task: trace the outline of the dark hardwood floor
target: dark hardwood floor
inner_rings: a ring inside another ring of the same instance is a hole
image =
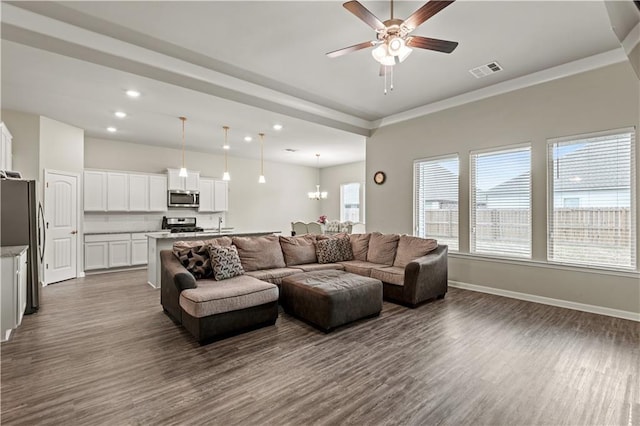
[[[640,425],[640,323],[451,288],[445,299],[411,309],[385,302],[382,315],[325,334],[283,313],[275,325],[200,347],[185,330],[174,325],[161,310],[158,291],[145,284],[145,270],[98,275],[48,286],[43,292],[41,312],[24,318],[23,324],[1,348],[1,424],[110,425],[137,424],[278,424],[468,424],[517,425],[521,424]]]

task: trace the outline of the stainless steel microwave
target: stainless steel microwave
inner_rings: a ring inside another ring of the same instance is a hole
[[[175,190],[168,190],[168,207],[199,208],[199,191]]]

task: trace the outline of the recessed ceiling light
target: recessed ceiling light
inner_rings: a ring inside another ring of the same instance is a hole
[[[112,127],[107,127],[107,131],[112,132],[112,133],[117,131],[117,128],[110,126]]]
[[[245,136],[244,139],[245,142],[250,142],[252,141],[252,137],[250,136]]]
[[[135,90],[127,90],[126,92],[127,96],[134,98],[136,98],[140,96],[140,92],[139,92]]]
[[[117,117],[120,118],[124,118],[128,115],[124,112],[120,111],[117,111],[113,114]]]
[[[273,127],[273,129],[278,131],[282,129],[284,127],[280,124],[274,124]]]

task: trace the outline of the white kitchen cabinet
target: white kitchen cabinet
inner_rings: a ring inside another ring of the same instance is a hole
[[[167,211],[167,176],[163,175],[149,175],[149,211]]]
[[[107,211],[128,211],[129,205],[129,194],[128,175],[127,173],[113,172],[107,172]]]
[[[168,179],[168,190],[183,190],[198,191],[200,184],[200,172],[196,171],[189,170],[187,171],[188,175],[186,178],[179,176],[179,169],[167,169]]]
[[[140,174],[129,174],[128,177],[129,188],[128,193],[128,211],[149,211],[150,192],[149,185],[149,176]]]
[[[28,246],[20,247],[3,247],[2,257],[0,265],[1,273],[1,286],[0,299],[1,303],[0,324],[1,332],[0,341],[7,341],[12,331],[18,327],[21,323],[26,305],[27,269],[27,258]]]
[[[84,171],[84,211],[107,211],[107,173],[99,171]]]
[[[5,124],[2,122],[0,125],[1,140],[0,151],[0,170],[12,170],[12,136]]]
[[[104,241],[92,242],[87,242],[85,237],[84,252],[84,266],[85,270],[103,269],[108,268],[108,242]]]
[[[215,212],[215,180],[207,178],[200,178],[200,186],[199,193],[200,191],[199,208],[200,212]]]
[[[109,257],[109,262],[108,264],[109,268],[131,266],[131,243],[129,234],[125,234],[127,239],[125,239],[118,241],[109,241],[108,245]]]
[[[228,210],[228,184],[226,181],[222,181],[209,178],[200,178],[200,203],[199,212],[222,212]]]
[[[221,181],[215,180],[214,203],[214,211],[219,212],[228,211],[228,181]]]
[[[145,233],[131,233],[131,265],[142,265],[147,264],[148,258],[148,239]]]

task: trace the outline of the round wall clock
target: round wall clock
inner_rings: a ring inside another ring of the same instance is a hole
[[[385,173],[381,171],[377,171],[374,175],[373,179],[376,184],[380,185],[384,183],[386,179],[386,177]]]

